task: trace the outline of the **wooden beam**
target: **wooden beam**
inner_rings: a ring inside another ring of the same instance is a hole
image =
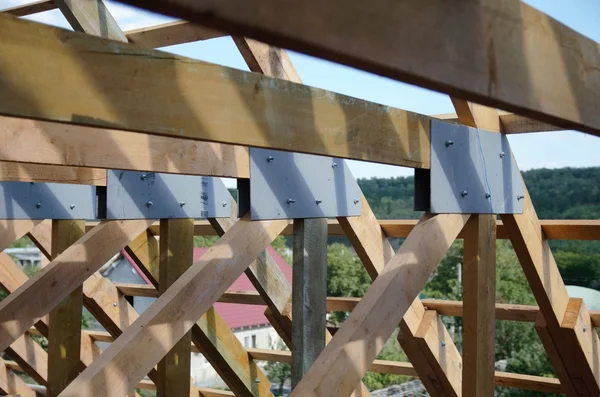
[[[37,382],[43,385],[47,385],[48,373],[48,357],[45,351],[31,336],[28,332],[27,332],[22,335],[6,349],[6,353],[20,365],[23,371],[30,376]]]
[[[6,298],[0,304],[0,350],[4,350],[9,345],[32,325],[47,313],[66,297],[112,257],[119,250],[151,224],[152,220],[135,220],[133,221],[103,221],[93,230],[87,233],[74,244],[67,249],[47,266],[35,277],[29,280]]]
[[[239,395],[251,397],[270,396],[270,383],[263,372],[249,357],[244,347],[217,312],[212,307],[196,323],[192,328],[192,352],[202,353],[228,386]],[[159,256],[155,238],[150,233],[145,233],[133,242],[137,245],[131,250],[133,258],[154,286],[148,286],[156,292],[155,286],[159,286],[160,272],[153,260]]]
[[[539,220],[544,236],[549,240],[600,240],[600,220]],[[399,219],[394,220],[379,220],[377,221],[385,233],[388,238],[406,238],[417,222],[417,220]],[[195,222],[195,235],[206,236],[213,236],[218,234],[208,221],[199,220]],[[345,232],[336,219],[328,219],[328,235],[333,236],[346,236]],[[497,239],[509,239],[508,233],[502,221],[497,221]],[[158,223],[154,223],[149,229],[153,235],[160,235]],[[282,235],[287,236],[292,236],[292,225],[291,223],[283,230]],[[98,222],[88,222],[87,228],[90,229]],[[464,238],[464,233],[462,230],[458,237],[460,239]]]
[[[32,389],[28,387],[26,383],[14,373],[11,369],[7,368],[6,363],[1,357],[0,360],[0,391],[5,394],[8,395],[14,394],[15,396],[24,397],[36,397],[37,395]]]
[[[160,278],[159,291],[161,295],[193,264],[193,219],[161,219],[160,257]],[[158,363],[157,397],[186,397],[190,395],[191,349],[191,332],[187,332]]]
[[[152,50],[146,50],[131,44],[121,44],[1,15],[0,52],[4,54],[1,73],[11,79],[0,79],[0,114],[106,128],[115,128],[185,138],[262,147],[358,159],[428,169],[430,162],[429,133],[429,117],[251,73],[191,60]],[[286,133],[281,133],[284,124]]]
[[[237,223],[181,277],[110,346],[92,366],[87,369],[62,393],[62,397],[75,396],[94,396],[101,394],[108,397],[122,395],[133,388],[175,344],[210,307],[229,285],[235,281],[248,265],[283,229],[287,222],[283,221],[260,221],[250,222],[247,215]],[[219,274],[219,282],[213,282],[215,274]],[[161,349],[153,349],[148,346],[161,346]]]
[[[43,164],[21,164],[1,161],[0,164],[0,181],[42,182],[49,182],[106,186],[106,170],[78,167],[65,167]]]
[[[559,131],[565,129],[520,115],[502,111],[497,113],[500,120],[500,132],[506,134],[527,133],[536,132]],[[431,116],[433,117],[452,122],[460,122],[457,113],[446,113],[444,114],[438,114]]]
[[[125,32],[126,37],[133,43],[141,45],[148,48],[156,48],[215,38],[226,36],[224,33],[199,25],[193,24],[187,21],[175,21],[158,25],[132,30]]]
[[[24,16],[51,10],[57,8],[56,4],[54,0],[41,0],[39,1],[33,2],[1,10],[0,12],[12,15],[18,17]]]
[[[2,251],[10,246],[14,242],[22,237],[38,224],[43,221],[37,220],[0,220],[0,251]]]
[[[315,361],[325,346],[326,328],[327,264],[327,219],[294,219],[293,253],[292,314],[293,319],[292,340],[291,388],[294,388]]]
[[[576,129],[600,136],[600,120],[598,99],[594,94],[600,84],[600,60],[597,56],[598,44],[525,3],[518,1],[491,2],[478,0],[456,4],[441,0],[429,1],[425,7],[420,0],[402,1],[380,0],[373,4],[356,0],[349,3],[343,0],[322,2],[318,0],[281,4],[276,0],[264,0],[250,3],[242,0],[212,1],[170,0],[123,0],[130,4],[196,22],[234,34],[247,36],[281,47],[306,53],[471,101],[517,113],[568,129]],[[397,37],[414,37],[419,38],[408,42]]]
[[[598,363],[600,355],[600,341],[596,332],[584,332],[583,328],[591,328],[591,321],[585,305],[581,303],[576,310],[571,308],[573,301],[569,299],[567,291],[549,246],[542,233],[540,224],[527,191],[525,191],[523,214],[501,215],[510,235],[512,244],[543,315],[544,325],[537,328],[550,356],[556,356],[552,361],[558,376],[571,396],[586,393],[593,395],[600,393],[600,367]],[[559,365],[559,360],[569,364],[564,366],[564,372]]]
[[[407,238],[394,257],[390,260],[346,321],[293,392],[291,396],[348,395],[360,380],[412,303],[437,265],[468,219],[469,215],[425,215]],[[403,290],[401,297],[396,293]]]
[[[475,397],[494,394],[495,348],[495,318],[494,314],[496,286],[496,214],[473,214],[464,228],[464,258],[462,287],[463,291],[463,379],[470,380],[462,383],[462,395],[466,397]],[[473,128],[486,130],[500,132],[500,122],[497,110],[451,97],[460,122]]]
[[[426,327],[423,334],[419,336],[418,332],[425,320],[426,311],[420,300],[416,297],[401,322],[398,340],[428,391],[433,396],[456,396],[460,394],[461,386],[461,378],[460,373],[462,364],[460,354],[451,339],[445,327],[439,318],[435,318],[430,324],[434,332],[428,333],[430,327]],[[381,272],[386,264],[394,254],[394,250],[389,242],[385,233],[380,226],[364,195],[361,198],[362,214],[358,217],[338,218],[340,225],[345,232],[364,265],[371,278],[375,279]],[[448,346],[444,349],[438,347],[443,343]]]
[[[102,0],[88,0],[84,2],[73,0],[55,0],[58,7],[74,30],[92,35],[122,42],[127,42],[127,39],[108,9],[104,4]]]
[[[81,329],[83,302],[82,286],[78,286],[50,311],[49,318],[48,353],[49,367],[47,388],[50,396],[57,396],[80,372]],[[52,220],[52,259],[55,259],[72,245],[76,243],[85,233],[85,222],[81,220]]]

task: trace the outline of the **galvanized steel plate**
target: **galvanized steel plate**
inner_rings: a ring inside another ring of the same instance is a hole
[[[436,120],[431,121],[431,201],[430,212],[435,213],[492,213],[499,214],[523,212],[524,185],[516,163],[513,157],[507,137],[503,134],[486,131]]]
[[[0,182],[0,219],[80,219],[91,220],[97,217],[96,186],[50,183],[16,182]]]
[[[183,175],[115,170],[108,170],[107,175],[107,184],[106,213],[107,219],[150,219],[173,218],[206,218],[229,217],[231,213],[230,201],[232,197],[220,178]]]
[[[361,214],[361,191],[344,160],[335,158],[257,148],[250,148],[250,203],[251,219],[278,219],[315,218],[345,216],[357,216]]]

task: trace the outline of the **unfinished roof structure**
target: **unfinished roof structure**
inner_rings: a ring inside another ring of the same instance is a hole
[[[581,396],[600,396],[599,313],[588,311],[582,300],[569,297],[548,244],[548,239],[600,240],[599,221],[539,221],[523,182],[510,179],[518,171],[504,134],[571,129],[600,136],[600,46],[519,0],[371,0],[122,0],[139,7],[183,20],[124,33],[101,0],[43,0],[0,13],[0,175],[3,205],[0,223],[0,250],[26,234],[52,262],[31,279],[5,254],[0,254],[0,286],[10,294],[0,304],[0,349],[15,360],[0,362],[0,390],[8,395],[34,396],[36,392],[12,371],[22,370],[47,389],[47,395],[64,397],[135,396],[135,388],[155,388],[160,396],[272,396],[268,380],[256,360],[292,362],[293,397],[369,396],[361,380],[367,371],[418,376],[431,396],[492,396],[496,385]],[[303,85],[283,47],[451,95],[456,114],[441,117],[421,115]],[[406,220],[378,221],[342,161],[353,159],[415,168],[425,215],[417,222]],[[558,379],[494,371],[494,328],[496,319],[534,322]],[[374,282],[362,299],[325,297],[326,235],[347,236]],[[213,308],[215,301],[268,305],[266,315],[292,352],[245,349]],[[499,305],[495,304],[495,239],[511,241],[539,306]],[[454,240],[464,239],[464,302],[418,299],[419,293]],[[159,52],[153,48],[218,37],[230,34],[252,73]],[[96,271],[124,247],[155,287],[116,286]],[[190,352],[201,351],[232,391],[197,389],[190,381]],[[294,235],[294,277],[291,285],[265,249],[279,235]],[[76,33],[17,18],[59,7]],[[398,340],[411,363],[375,360],[397,326],[400,330]],[[462,356],[439,317],[462,316],[464,323]],[[219,239],[197,262],[192,261],[193,235],[220,235]],[[352,312],[333,337],[325,327],[325,311]],[[93,314],[109,334],[80,330],[82,305]],[[129,295],[160,296],[141,316],[124,298]],[[257,290],[257,295],[227,290],[244,271]],[[238,178],[239,200],[235,201],[213,177]],[[49,338],[47,352],[31,338],[37,333]],[[396,253],[386,237],[406,238]],[[95,341],[113,342],[100,355]]]

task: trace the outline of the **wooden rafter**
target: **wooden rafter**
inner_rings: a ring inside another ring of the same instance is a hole
[[[441,0],[429,1],[425,7],[420,0],[403,1],[383,0],[373,2],[335,0],[324,2],[317,0],[281,4],[278,0],[262,0],[250,3],[243,0],[209,1],[181,0],[122,0],[127,3],[173,16],[177,16],[234,34],[244,35],[281,47],[303,52],[472,101],[518,113],[568,129],[576,129],[600,136],[599,102],[594,93],[600,82],[598,44],[521,1],[494,1],[476,0],[455,4]],[[397,37],[413,37],[418,39],[407,41]]]
[[[0,50],[11,54],[2,64],[2,75],[11,75],[10,83],[0,78],[0,114],[100,127],[118,128],[154,134],[256,146],[360,159],[413,167],[429,168],[429,117],[383,106],[333,93],[251,73],[182,58],[129,44],[122,44],[0,15]],[[44,69],[34,67],[44,63]]]

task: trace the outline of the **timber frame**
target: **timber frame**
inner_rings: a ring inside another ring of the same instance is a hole
[[[547,241],[551,239],[600,240],[600,220],[539,220],[526,191],[522,215],[426,214],[419,220],[377,220],[364,196],[360,197],[361,216],[334,219],[251,221],[247,214],[238,219],[236,202],[230,198],[231,217],[195,221],[191,219],[153,219],[89,222],[81,220],[0,220],[0,251],[27,235],[51,262],[31,279],[7,255],[0,252],[0,287],[9,294],[0,304],[0,347],[12,360],[0,360],[0,394],[31,396],[42,389],[52,396],[137,396],[135,389],[156,389],[159,396],[272,396],[269,381],[257,361],[295,362],[293,397],[370,396],[361,380],[367,371],[419,377],[431,396],[493,396],[495,385],[577,396],[600,396],[600,341],[593,327],[600,328],[600,312],[588,311],[582,300],[569,297]],[[123,32],[101,0],[44,0],[0,11],[0,181],[53,182],[106,186],[106,169],[116,169],[250,179],[249,147],[259,147],[429,169],[431,120],[438,119],[505,134],[574,129],[599,136],[600,45],[519,1],[445,1],[345,0],[285,2],[270,0],[121,0],[130,4],[184,20]],[[289,48],[451,95],[456,114],[427,116],[376,104],[304,85],[283,48]],[[347,236],[374,282],[363,298],[315,298],[321,320],[327,311],[348,311],[350,316],[339,329],[327,329],[302,311],[307,298],[295,306],[296,288],[316,287],[305,274],[324,256],[324,236]],[[534,323],[558,378],[549,378],[494,371],[494,328],[496,319]],[[265,314],[291,351],[245,349],[212,306],[216,301],[267,306]],[[510,239],[539,306],[495,304],[495,239]],[[465,239],[464,302],[418,299],[419,293],[454,240]],[[230,35],[253,74],[155,51],[159,47],[225,36]],[[291,286],[265,248],[280,234],[304,239],[298,251],[316,251],[295,260],[299,275]],[[96,271],[124,247],[153,285],[114,284]],[[190,353],[202,352],[232,391],[196,388],[190,378]],[[18,18],[58,7],[76,32],[41,25]],[[375,359],[397,327],[398,340],[411,363]],[[440,316],[463,316],[465,344],[460,354]],[[193,236],[220,236],[214,246],[194,264],[191,258]],[[81,307],[87,308],[108,332],[81,331]],[[130,295],[159,298],[147,311],[139,315],[127,299]],[[310,354],[302,341],[320,324],[322,345]],[[227,290],[243,272],[250,278],[257,292]],[[396,253],[387,239],[392,237],[406,238]],[[49,339],[48,352],[35,341],[36,334]],[[26,384],[17,374],[27,373],[38,385]],[[111,343],[103,353],[96,342]],[[414,37],[412,43],[397,37]]]

